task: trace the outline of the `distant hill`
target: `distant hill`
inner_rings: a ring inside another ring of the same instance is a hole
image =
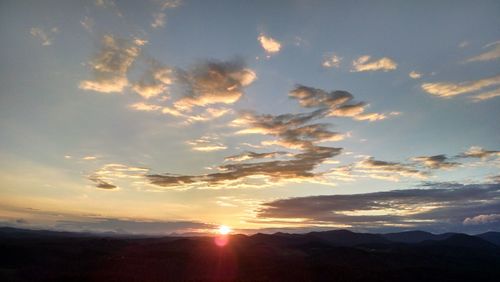
[[[476,235],[476,237],[478,237],[489,242],[494,244],[498,246],[500,246],[500,232],[488,232],[484,233]]]
[[[403,232],[382,234],[380,235],[393,242],[410,243],[418,243],[429,240],[443,240],[448,238],[454,235],[455,233],[432,234],[428,232],[422,231],[407,231]]]

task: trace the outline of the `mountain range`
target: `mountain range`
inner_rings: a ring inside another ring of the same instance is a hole
[[[434,234],[422,231],[411,231],[383,234],[359,233],[346,230],[336,230],[298,234],[284,233],[244,235],[238,234],[228,236],[228,244],[222,247],[216,245],[212,236],[186,237],[162,237],[118,236],[114,234],[101,234],[30,230],[0,227],[0,281],[427,281],[496,281],[500,274],[500,232],[489,232],[472,236],[459,233]]]

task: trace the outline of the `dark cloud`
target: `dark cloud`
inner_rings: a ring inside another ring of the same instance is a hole
[[[297,85],[293,90],[289,92],[289,97],[297,100],[301,106],[309,108],[314,107],[323,107],[334,108],[339,105],[344,104],[350,101],[354,98],[352,94],[346,91],[339,90],[328,92],[324,91],[324,90],[306,86],[302,85]]]
[[[397,162],[392,162],[377,160],[373,158],[368,158],[359,162],[355,165],[355,169],[359,172],[364,172],[375,178],[397,178],[401,176],[419,178],[425,178],[428,174],[428,172],[422,171],[410,164],[405,164]]]
[[[258,213],[258,219],[305,219],[299,224],[345,224],[366,229],[380,229],[392,227],[411,229],[419,228],[437,230],[442,226],[448,227],[452,226],[456,229],[464,228],[463,223],[466,218],[472,218],[468,221],[480,215],[495,215],[500,213],[500,184],[480,184],[462,185],[458,184],[441,188],[398,190],[361,194],[317,196],[303,197],[284,199],[264,203]],[[477,218],[477,221],[482,220],[486,223],[492,223],[496,216],[484,216]],[[500,228],[497,224],[496,229]]]
[[[357,120],[364,120],[373,121],[385,119],[387,116],[380,113],[372,113],[364,114],[365,108],[369,105],[365,102],[359,102],[353,103],[352,101],[354,98],[352,94],[346,91],[341,90],[337,90],[329,92],[321,89],[301,85],[297,85],[293,90],[289,92],[289,97],[297,100],[301,106],[308,108],[314,108],[325,109],[325,116],[340,117],[351,117]]]
[[[322,123],[308,124],[309,122],[324,116],[325,110],[321,109],[310,113],[294,114],[286,114],[274,116],[272,115],[258,115],[251,112],[242,113],[239,118],[233,121],[233,125],[240,126],[245,128],[239,131],[240,134],[257,134],[270,135],[278,138],[278,140],[271,142],[267,142],[267,145],[279,145],[288,148],[297,149],[306,148],[314,145],[314,143],[328,141],[336,141],[344,139],[344,135],[340,133],[327,130],[331,125]]]
[[[109,190],[118,188],[117,186],[106,181],[98,177],[99,176],[91,175],[93,176],[89,176],[88,179],[93,182],[97,188]]]
[[[200,63],[188,71],[183,71],[179,70],[177,79],[185,88],[185,96],[174,103],[175,108],[182,110],[189,110],[194,106],[204,106],[217,103],[232,104],[238,100],[243,94],[243,89],[250,84],[256,79],[256,75],[254,71],[246,67],[242,60],[237,59],[230,61],[211,61]]]
[[[337,148],[312,146],[303,152],[294,155],[292,159],[288,160],[278,160],[265,162],[247,163],[238,163],[219,166],[220,172],[196,176],[161,174],[153,174],[147,176],[151,183],[157,185],[165,187],[194,184],[211,185],[223,184],[227,181],[231,181],[240,180],[252,176],[261,176],[268,177],[275,181],[284,180],[290,180],[307,178],[311,178],[317,175],[313,171],[318,164],[341,153],[341,148]]]

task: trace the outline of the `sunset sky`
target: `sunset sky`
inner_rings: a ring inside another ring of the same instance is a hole
[[[436,232],[456,231],[474,233],[500,229],[500,1],[241,1],[163,0],[129,1],[110,0],[62,1],[0,1],[0,226],[58,230],[158,234],[208,232],[222,224],[237,232],[322,230],[344,228],[357,231],[378,232],[418,229]]]

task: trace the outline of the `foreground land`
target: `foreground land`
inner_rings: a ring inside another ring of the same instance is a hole
[[[387,234],[355,233],[343,230],[297,234],[276,233],[271,235],[259,234],[250,236],[240,235],[230,236],[228,244],[223,247],[217,246],[212,237],[197,237],[133,238],[86,234],[23,230],[10,228],[0,228],[0,281],[427,281],[496,281],[500,275],[500,232],[490,232],[474,236],[452,233],[437,235],[419,231]]]

